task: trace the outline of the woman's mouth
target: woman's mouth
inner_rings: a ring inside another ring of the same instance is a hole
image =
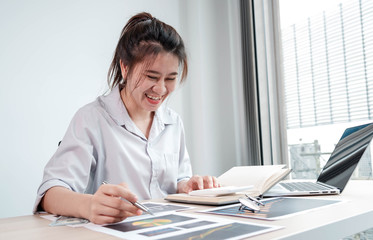
[[[147,97],[153,100],[154,100],[158,101],[162,99],[162,96],[153,96],[146,94],[145,93],[146,97]]]
[[[150,95],[145,93],[145,95],[151,103],[155,104],[159,103],[162,99],[162,96],[156,96]]]

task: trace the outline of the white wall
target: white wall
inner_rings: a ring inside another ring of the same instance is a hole
[[[233,166],[242,164],[247,157],[247,151],[245,133],[245,125],[243,117],[243,102],[242,69],[239,6],[239,0],[189,0],[180,2],[181,10],[181,32],[185,41],[190,54],[190,66],[191,70],[187,83],[182,90],[183,98],[183,119],[186,130],[188,147],[191,156],[194,172],[201,175],[208,174],[218,176]]]
[[[30,214],[38,186],[41,180],[44,166],[56,149],[58,141],[62,138],[71,118],[78,108],[93,100],[107,89],[106,75],[121,30],[129,17],[141,11],[148,11],[158,18],[175,27],[184,38],[190,57],[190,75],[185,86],[170,99],[170,105],[183,116],[186,128],[189,148],[195,173],[218,175],[230,167],[237,164],[245,154],[239,134],[243,119],[235,117],[240,108],[237,100],[242,96],[235,83],[241,76],[235,76],[240,59],[234,59],[239,50],[233,36],[237,34],[237,28],[231,29],[232,21],[229,11],[234,10],[238,1],[221,0],[217,1],[151,0],[106,0],[1,0],[0,5],[0,145],[1,149],[0,170],[0,190],[1,196],[0,217],[6,217]]]

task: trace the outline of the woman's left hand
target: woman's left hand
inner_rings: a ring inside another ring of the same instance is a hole
[[[220,187],[220,185],[218,182],[217,178],[213,176],[204,176],[194,175],[187,181],[182,181],[178,183],[178,193],[188,193],[194,190],[199,190],[203,189]]]

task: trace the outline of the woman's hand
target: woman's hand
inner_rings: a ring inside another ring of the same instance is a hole
[[[136,207],[130,202],[135,202],[137,199],[135,195],[131,193],[126,184],[124,183],[118,185],[106,184],[101,186],[94,195],[78,193],[64,187],[57,186],[49,189],[46,193],[41,202],[41,207],[46,211],[53,214],[58,215],[70,216],[89,219],[92,222],[98,224],[107,224],[121,221],[130,216],[141,215],[143,212]]]
[[[133,205],[131,202],[136,202],[137,200],[136,196],[132,194],[125,183],[118,184],[120,185],[106,184],[102,185],[91,198],[89,206],[89,215],[88,219],[92,222],[98,224],[104,224],[118,222],[123,220],[130,216],[141,215],[142,211]]]
[[[187,181],[180,181],[178,184],[178,188],[177,192],[180,193],[188,193],[194,190],[198,190],[203,189],[220,187],[220,185],[218,182],[217,178],[213,176],[202,176],[194,175]]]

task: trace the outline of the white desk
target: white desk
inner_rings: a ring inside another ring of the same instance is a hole
[[[329,207],[324,208],[276,221],[266,223],[277,225],[286,226],[283,229],[263,235],[259,235],[254,239],[292,239],[296,240],[317,239],[339,239],[373,227],[373,180],[368,180],[366,181],[350,181],[341,195],[336,196],[322,197],[323,198],[337,199],[346,200],[346,202]],[[363,192],[362,188],[368,191]],[[263,221],[254,221],[258,223]]]
[[[233,217],[227,217],[242,221],[246,221],[264,224],[284,226],[282,229],[267,233],[250,238],[255,240],[270,239],[303,239],[339,239],[373,227],[373,180],[365,181],[350,181],[342,194],[338,196],[330,196],[327,198],[347,200],[348,201],[328,207],[274,221],[267,221]],[[9,239],[13,240],[24,239],[54,239],[52,240],[78,239],[82,240],[89,239],[95,239],[106,240],[119,239],[112,236],[89,230],[83,227],[79,228],[75,228],[63,226],[59,227],[49,227],[49,221],[38,216],[26,216],[0,219],[0,239]],[[205,206],[192,205],[197,207],[197,210],[209,208]],[[194,213],[195,209],[188,211],[194,214],[204,214],[202,213]],[[364,193],[362,189],[368,189]]]

